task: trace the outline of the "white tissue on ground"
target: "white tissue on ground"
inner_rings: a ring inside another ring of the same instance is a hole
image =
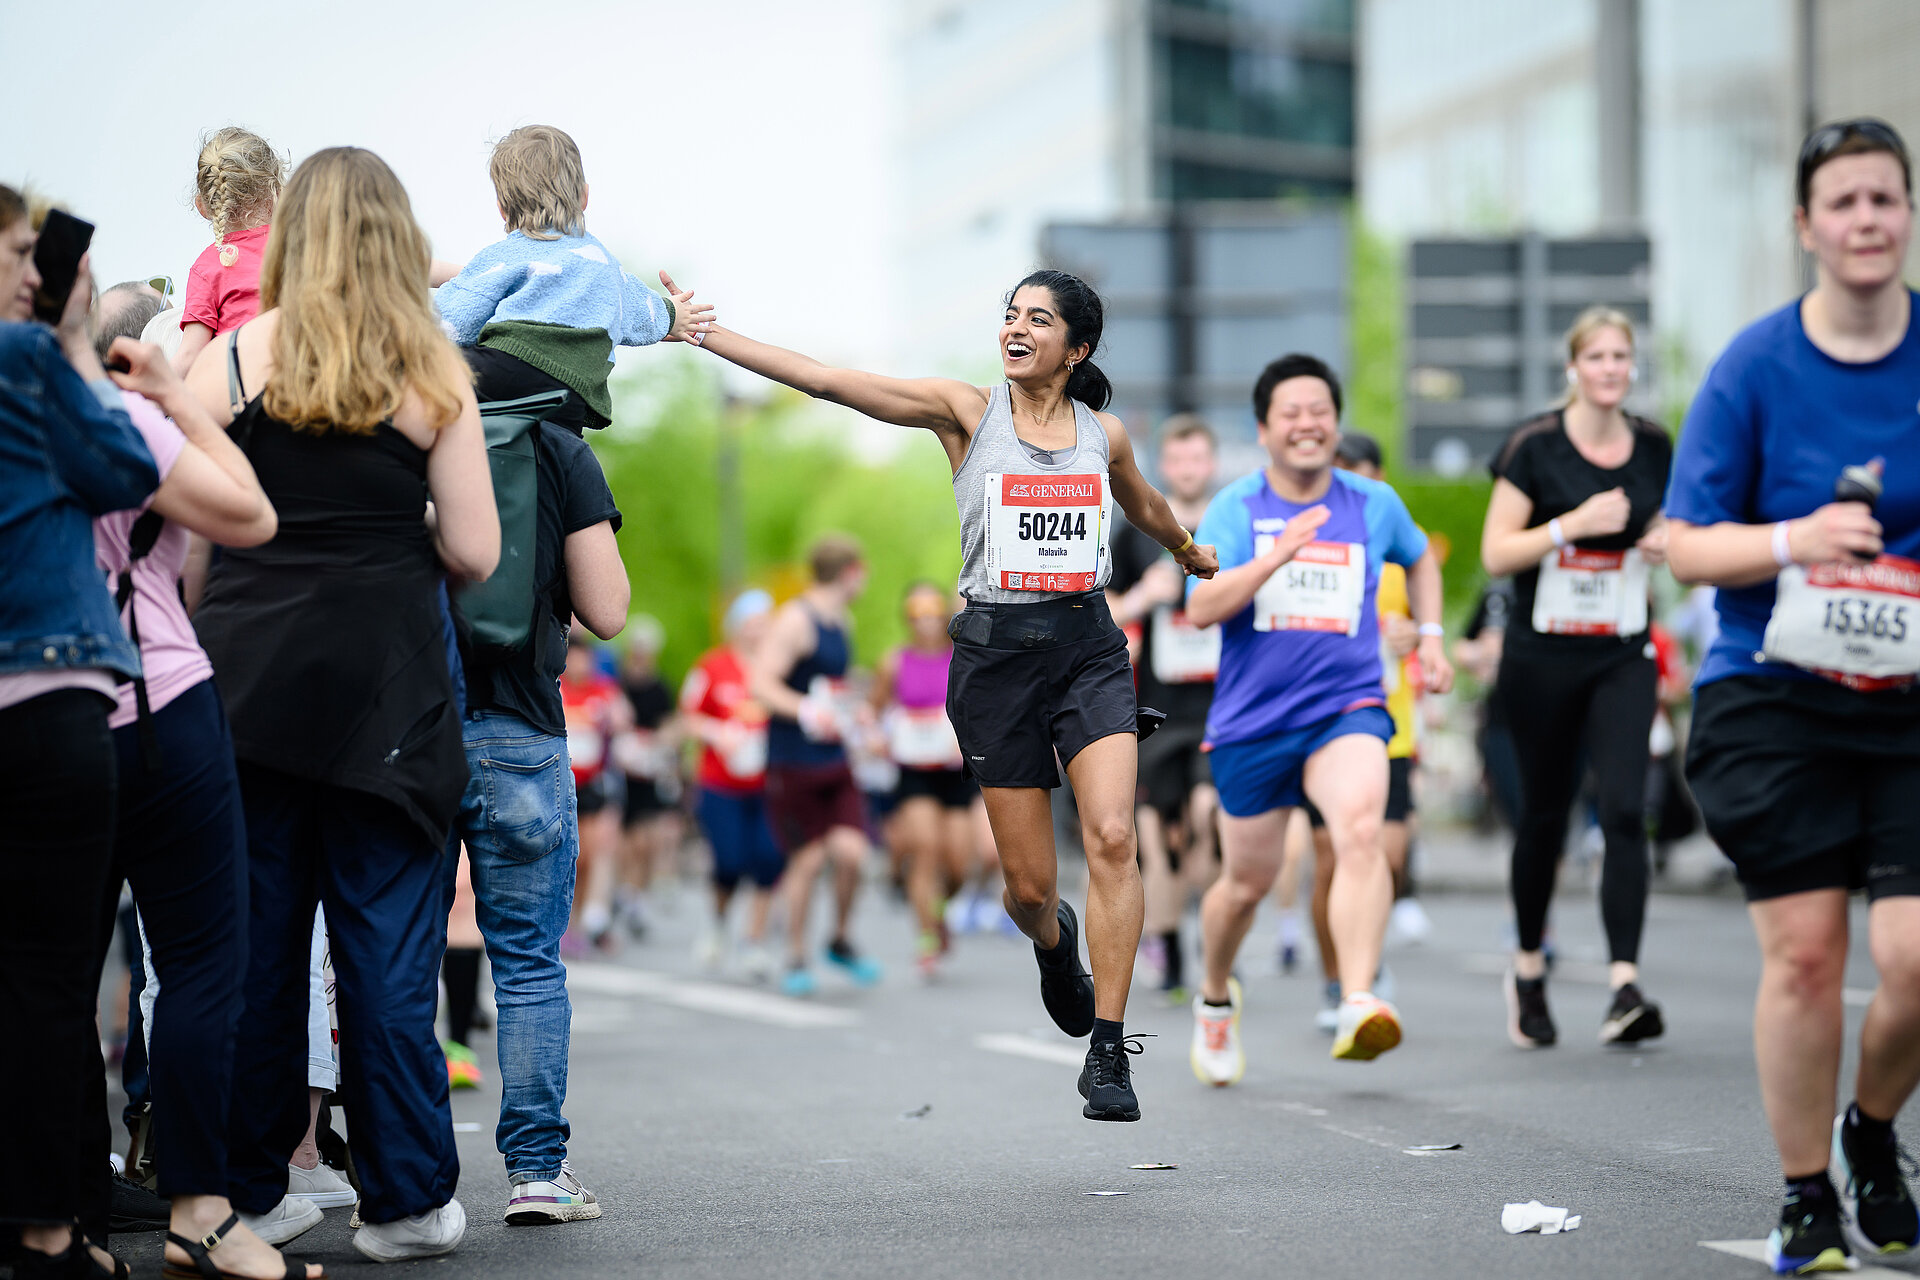
[[[1504,1206],[1501,1216],[1501,1226],[1509,1234],[1536,1232],[1544,1235],[1577,1229],[1581,1223],[1580,1215],[1570,1213],[1564,1208],[1546,1206],[1535,1200],[1523,1204],[1511,1203]]]

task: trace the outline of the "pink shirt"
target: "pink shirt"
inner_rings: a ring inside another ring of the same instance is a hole
[[[222,245],[211,245],[199,255],[189,272],[182,304],[181,327],[194,321],[212,328],[216,335],[233,330],[255,317],[259,310],[259,277],[270,224],[228,234],[224,246],[232,251],[233,261],[230,266],[222,263]]]
[[[138,613],[141,658],[151,710],[157,712],[182,693],[212,676],[212,668],[187,616],[177,585],[188,553],[190,535],[184,527],[170,521],[165,524],[151,552],[133,567],[134,593],[129,606]],[[155,404],[132,392],[123,392],[129,415],[152,455],[163,484],[185,447],[185,437]],[[95,520],[96,565],[107,575],[111,591],[127,562],[132,527],[147,506],[113,513]],[[137,715],[132,683],[119,684],[110,725],[116,729],[134,723]]]

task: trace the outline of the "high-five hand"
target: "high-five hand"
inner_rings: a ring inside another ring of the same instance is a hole
[[[700,345],[713,325],[715,318],[713,304],[692,305],[693,290],[681,291],[663,268],[659,273],[660,281],[672,300],[675,314],[672,328],[664,340],[687,342]]]
[[[1288,520],[1280,536],[1274,542],[1271,553],[1275,558],[1275,566],[1283,565],[1291,561],[1300,549],[1312,541],[1315,535],[1331,516],[1330,509],[1324,505],[1315,505]]]

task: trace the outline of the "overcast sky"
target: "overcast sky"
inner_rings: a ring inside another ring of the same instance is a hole
[[[486,169],[489,142],[520,123],[549,123],[567,130],[581,146],[592,194],[587,224],[635,274],[655,285],[659,266],[719,305],[724,323],[831,360],[869,363],[886,357],[890,193],[885,183],[891,67],[879,0],[578,3],[488,0],[338,0],[322,5],[115,4],[88,7],[0,0],[8,68],[0,78],[0,182],[26,182],[98,225],[93,258],[99,283],[166,273],[179,282],[212,235],[189,201],[200,133],[229,123],[248,126],[296,161],[320,147],[349,143],[375,149],[400,175],[438,256],[460,261],[502,234]]]

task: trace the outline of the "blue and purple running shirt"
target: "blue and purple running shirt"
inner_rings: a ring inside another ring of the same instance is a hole
[[[1315,503],[1293,504],[1275,494],[1263,469],[1223,488],[1212,500],[1194,536],[1197,542],[1215,546],[1223,572],[1249,563],[1279,535],[1288,520],[1319,504],[1331,512],[1315,539],[1266,583],[1249,606],[1223,623],[1219,675],[1207,727],[1207,742],[1215,745],[1245,742],[1300,729],[1359,706],[1384,705],[1379,627],[1374,606],[1381,566],[1388,561],[1410,568],[1426,550],[1427,540],[1394,490],[1386,484],[1334,469],[1328,492]]]

